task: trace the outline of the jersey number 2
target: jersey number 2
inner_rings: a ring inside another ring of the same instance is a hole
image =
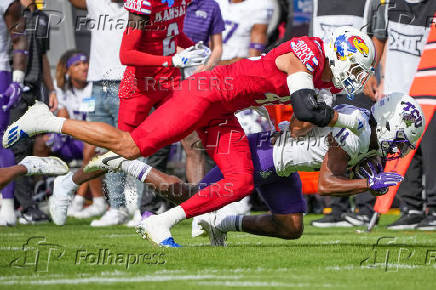
[[[168,27],[167,37],[163,40],[163,56],[173,55],[176,51],[175,39],[174,39],[179,33],[179,31],[177,23],[171,23]]]

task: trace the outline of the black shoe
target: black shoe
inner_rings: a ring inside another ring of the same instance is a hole
[[[33,224],[49,222],[49,217],[36,206],[32,206],[22,211],[18,219],[19,223],[22,224]]]
[[[327,214],[329,215],[326,215],[322,218],[317,220],[313,220],[310,225],[321,228],[336,227],[352,227],[353,225],[348,222],[343,218],[339,216],[331,214]]]
[[[392,230],[406,230],[415,229],[416,227],[425,217],[421,212],[417,211],[408,211],[410,212],[404,214],[396,221],[387,227],[387,229]]]
[[[343,216],[346,221],[354,226],[368,226],[371,218],[367,215],[354,213],[345,213]]]
[[[436,214],[435,212],[433,213],[429,213],[429,215],[422,220],[416,227],[416,229],[421,230],[436,230]]]

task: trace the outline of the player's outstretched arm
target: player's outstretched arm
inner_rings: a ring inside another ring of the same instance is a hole
[[[318,182],[318,190],[321,195],[350,196],[363,192],[369,189],[367,179],[349,179],[346,175],[349,157],[347,153],[342,149],[339,146],[334,140],[329,140],[330,144],[330,148],[325,156],[320,170],[320,174]]]
[[[66,174],[69,169],[66,163],[60,159],[56,157],[47,157],[27,156],[18,164],[11,167],[5,168],[0,168],[0,189],[4,188],[8,184],[13,180],[18,177],[25,175],[41,175],[45,174],[50,175],[59,175]]]
[[[27,169],[24,166],[20,165],[16,165],[11,167],[5,168],[0,168],[0,190],[4,188],[7,185],[14,179],[27,173]]]

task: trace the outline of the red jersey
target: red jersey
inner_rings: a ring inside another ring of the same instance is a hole
[[[124,0],[124,6],[129,12],[141,15],[149,15],[149,19],[145,24],[145,28],[141,35],[141,40],[136,49],[142,52],[155,55],[170,56],[175,55],[177,46],[186,47],[179,43],[185,40],[182,37],[184,19],[187,5],[192,1],[190,0]],[[151,76],[159,80],[159,78],[167,78],[178,77],[180,73],[179,69],[170,66],[166,67],[162,66],[142,66],[140,67],[128,67],[127,71],[133,72],[137,76]]]
[[[276,58],[281,55],[293,52],[313,75],[314,87],[318,89],[325,88],[329,89],[333,93],[338,93],[342,90],[335,88],[332,82],[323,82],[321,78],[324,68],[326,58],[323,48],[323,42],[320,38],[312,37],[298,37],[284,43],[271,51],[267,54],[260,57],[242,60],[230,65],[217,67],[211,72],[219,79],[220,85],[220,94],[224,101],[223,105],[227,110],[234,111],[240,110],[252,106],[256,106],[276,104],[290,104],[289,89],[287,83],[287,74],[278,69],[275,62]]]

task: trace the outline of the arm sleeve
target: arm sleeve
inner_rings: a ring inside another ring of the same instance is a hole
[[[342,149],[347,153],[351,160],[355,160],[357,157],[359,153],[359,137],[353,133],[348,129],[342,128],[333,128],[332,134],[335,140],[341,149]]]
[[[188,48],[196,44],[182,31],[181,31],[177,37],[177,45],[183,48]]]
[[[123,65],[136,66],[168,66],[172,65],[172,56],[167,56],[156,55],[140,52],[137,48],[137,44],[141,39],[142,31],[137,29],[133,29],[129,26],[124,33],[120,49],[120,60]]]
[[[225,29],[225,25],[224,21],[222,17],[221,11],[219,6],[216,2],[215,5],[216,3],[213,15],[213,19],[211,25],[210,31],[210,35],[212,35],[220,33],[224,31]]]

